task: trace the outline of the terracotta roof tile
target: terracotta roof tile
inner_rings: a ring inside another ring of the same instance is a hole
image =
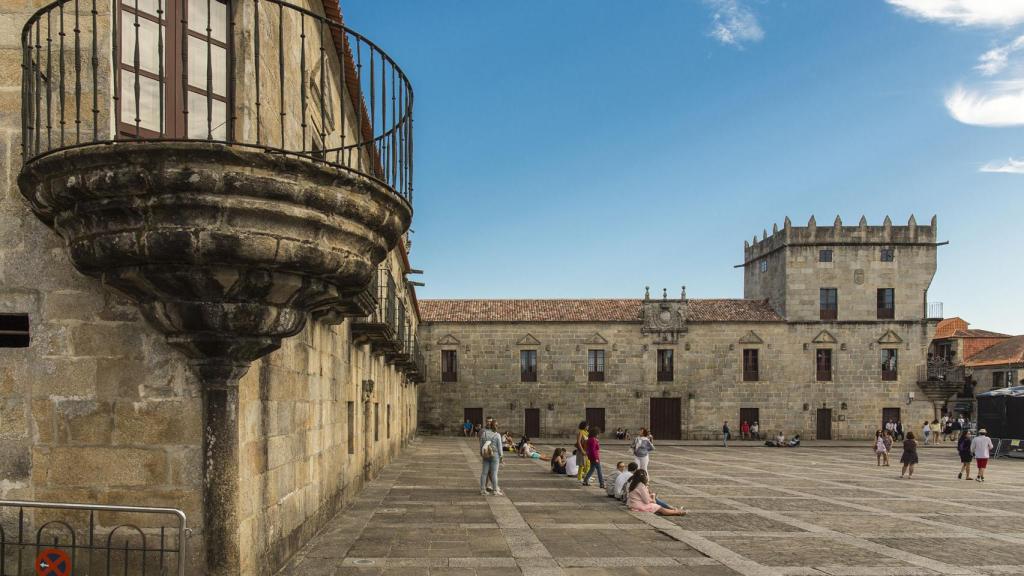
[[[509,299],[475,300],[446,299],[442,300],[420,300],[422,321],[429,322],[640,322],[641,299]],[[690,299],[688,320],[696,322],[729,321],[751,321],[770,322],[783,320],[764,301],[736,299]]]
[[[967,366],[974,367],[1004,365],[1019,363],[1024,363],[1024,335],[1011,337],[972,356],[963,363]]]
[[[965,330],[957,330],[949,337],[956,338],[1010,338],[1010,335],[990,331],[981,329],[969,329]]]

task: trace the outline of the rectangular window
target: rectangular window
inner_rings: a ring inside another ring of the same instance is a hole
[[[521,382],[537,382],[537,350],[522,350],[520,353],[520,360]]]
[[[881,349],[881,375],[883,381],[895,381],[898,377],[898,364],[897,360],[898,352],[896,349]]]
[[[994,389],[1017,385],[1016,376],[1018,371],[1014,370],[1010,370],[1008,371],[994,371],[992,374],[992,388]]]
[[[0,348],[21,348],[28,347],[30,343],[30,326],[28,314],[0,314]]]
[[[742,358],[743,360],[743,381],[759,381],[759,354],[757,349],[744,349]]]
[[[670,349],[659,349],[657,352],[657,379],[661,382],[670,382],[674,380],[674,351]]]
[[[761,273],[767,272],[768,268],[768,264],[767,259],[761,259],[759,263],[759,268]]]
[[[120,32],[118,73],[115,77],[115,93],[120,93],[120,105],[117,111],[119,135],[126,137],[157,138],[161,137],[226,140],[228,116],[229,21],[227,0],[120,0],[117,22]]]
[[[392,413],[391,404],[389,403],[386,407],[386,437],[389,438],[391,437],[391,433]]]
[[[604,381],[605,377],[605,350],[588,350],[588,381]]]
[[[374,403],[374,442],[379,441],[379,403]]]
[[[355,403],[350,400],[347,404],[347,442],[348,454],[355,454],[355,440],[354,436],[355,428]]]
[[[837,288],[820,288],[820,320],[836,320],[838,315]]]
[[[833,377],[832,372],[832,349],[816,349],[816,381],[832,381]]]
[[[894,288],[879,288],[877,291],[877,319],[894,319],[895,313]]]
[[[882,248],[880,252],[880,260],[883,262],[894,262],[894,255],[895,249],[890,247],[891,248]]]
[[[830,249],[823,249],[819,251],[819,262],[833,262],[833,251]]]
[[[458,377],[457,371],[458,366],[457,361],[457,350],[441,350],[441,382],[458,382]]]

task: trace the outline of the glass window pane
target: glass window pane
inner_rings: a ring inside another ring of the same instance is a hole
[[[226,96],[227,71],[226,66],[226,52],[223,48],[215,46],[194,37],[189,37],[188,56],[188,77],[190,86],[205,91],[208,87],[208,81],[215,95]],[[208,59],[212,64],[212,79],[207,77],[207,67]]]
[[[141,69],[157,74],[160,72],[160,42],[158,34],[163,34],[163,27],[152,21],[142,18],[138,18],[139,58],[138,62]],[[121,63],[135,67],[136,31],[136,15],[122,10],[121,45]],[[163,47],[165,57],[167,49],[166,42]]]
[[[188,96],[188,138],[206,138],[209,132],[207,120],[209,115],[207,98],[203,95],[189,91]],[[223,102],[216,100],[211,100],[212,120],[212,140],[226,140],[226,107]]]
[[[121,6],[133,8],[141,12],[149,14],[155,17],[165,17],[166,13],[165,2],[162,0],[122,0]]]
[[[157,81],[143,76],[139,76],[139,92],[138,125],[142,128],[161,132],[160,119],[160,86]],[[136,75],[128,71],[121,70],[121,123],[136,126],[136,116],[135,85]]]
[[[208,26],[210,29],[209,36],[221,42],[226,42],[227,19],[225,2],[217,0],[188,0],[188,21],[189,29],[204,35],[208,34]]]

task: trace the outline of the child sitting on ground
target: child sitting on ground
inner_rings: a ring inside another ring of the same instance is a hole
[[[616,465],[616,469],[611,473],[606,481],[606,492],[608,497],[613,498],[615,497],[615,487],[617,478],[626,472],[626,463],[620,460]]]
[[[578,474],[579,470],[576,457],[577,452],[578,451],[574,449],[571,457],[566,458],[565,467],[565,474],[569,477],[576,478]]]
[[[556,448],[551,458],[551,472],[557,474],[566,474],[566,465],[565,448]]]

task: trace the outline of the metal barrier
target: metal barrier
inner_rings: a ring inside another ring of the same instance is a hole
[[[122,574],[143,576],[147,574],[186,576],[187,541],[190,534],[185,513],[179,509],[148,507],[0,500],[0,576],[26,576],[36,574],[35,563],[40,553],[50,547],[68,554],[71,570],[65,573],[81,576]],[[175,527],[138,525],[142,522],[104,525],[102,513],[115,513],[175,516]],[[59,515],[47,514],[47,510],[59,511]],[[8,534],[15,529],[17,534]]]

